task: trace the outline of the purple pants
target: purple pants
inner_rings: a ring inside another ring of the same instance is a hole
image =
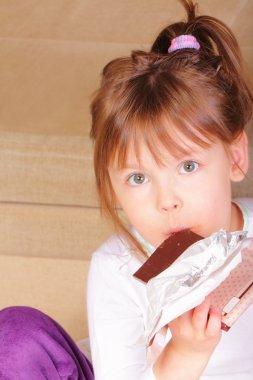
[[[91,364],[79,349],[75,343],[63,329],[59,324],[41,312],[32,308],[19,306],[7,308],[0,311],[0,379],[3,380],[71,380],[94,380],[93,370]]]

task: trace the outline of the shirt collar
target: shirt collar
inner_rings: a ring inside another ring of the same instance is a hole
[[[134,229],[132,229],[132,233],[136,239],[137,239],[147,253],[149,257],[150,256],[154,253],[155,249],[152,245],[148,242]]]

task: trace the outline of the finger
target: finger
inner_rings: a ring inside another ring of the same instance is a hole
[[[184,332],[185,333],[191,328],[192,312],[192,310],[189,310],[176,318],[169,323],[169,327],[173,335],[174,334],[178,333],[180,334]]]
[[[185,312],[177,318],[179,318],[179,320],[183,323],[187,323],[185,324],[191,323],[192,316],[193,310],[192,309]]]
[[[210,337],[217,336],[215,335],[221,334],[221,322],[222,316],[221,312],[217,307],[211,306],[209,312],[209,318],[207,324],[206,331],[206,335]]]
[[[199,330],[197,331],[203,332],[206,328],[208,320],[210,307],[211,305],[210,297],[206,297],[204,301],[194,309],[192,317],[192,324],[193,328]]]

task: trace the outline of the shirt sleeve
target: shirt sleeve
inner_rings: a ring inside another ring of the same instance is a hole
[[[143,313],[139,304],[135,289],[131,281],[127,275],[121,271],[118,264],[108,256],[104,255],[95,255],[92,259],[89,273],[87,298],[89,329],[91,347],[92,359],[96,380],[156,380],[151,366],[147,366],[147,350],[144,329]]]

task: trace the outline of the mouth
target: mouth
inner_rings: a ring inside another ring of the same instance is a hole
[[[184,227],[180,227],[182,228],[177,228],[170,230],[170,233],[169,231],[166,235],[165,233],[166,239],[179,232],[186,230],[190,230],[191,229]]]

